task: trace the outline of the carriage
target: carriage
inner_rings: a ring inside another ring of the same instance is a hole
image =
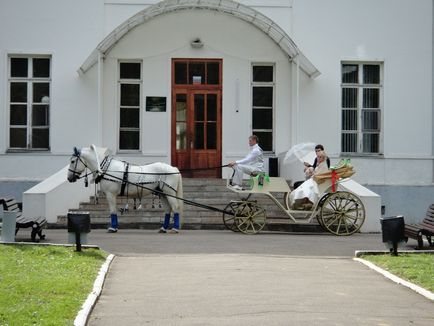
[[[311,223],[315,217],[324,229],[336,235],[351,235],[360,229],[365,219],[365,208],[359,197],[350,192],[339,189],[339,184],[344,180],[354,174],[352,166],[345,159],[330,171],[313,177],[318,185],[320,198],[309,211],[291,209],[289,205],[289,198],[291,190],[285,179],[277,177],[269,177],[262,172],[250,178],[250,188],[243,190],[237,190],[229,186],[229,179],[226,187],[239,194],[241,199],[232,201],[223,209],[196,202],[183,198],[181,170],[163,163],[155,163],[142,166],[137,166],[115,159],[109,155],[105,149],[92,145],[79,151],[76,147],[71,158],[67,177],[70,182],[74,182],[83,177],[87,185],[87,176],[91,174],[95,183],[99,183],[101,189],[105,194],[109,202],[111,223],[108,232],[117,232],[118,224],[116,201],[116,195],[129,195],[140,200],[144,196],[151,193],[160,196],[166,209],[163,226],[160,230],[166,231],[172,213],[174,220],[174,231],[178,232],[183,203],[223,213],[223,221],[225,226],[232,231],[240,231],[246,234],[255,234],[261,231],[266,223],[266,211],[257,201],[249,199],[253,195],[266,195],[285,213],[290,221],[294,223]],[[275,193],[283,193],[283,204],[274,195]]]
[[[323,229],[335,235],[350,235],[360,230],[365,218],[365,208],[360,198],[353,193],[343,190],[340,184],[355,173],[348,161],[344,160],[330,171],[325,173],[313,176],[319,187],[319,200],[315,202],[310,210],[292,209],[289,204],[291,190],[286,180],[279,177],[268,177],[264,172],[251,177],[249,187],[243,190],[239,190],[232,188],[227,180],[227,188],[237,193],[241,199],[231,201],[224,210],[223,217],[224,226],[233,231],[240,231],[246,234],[255,234],[261,231],[266,224],[267,217],[266,210],[255,200],[251,200],[252,196],[264,195],[271,199],[286,215],[289,221],[293,223],[310,223],[316,218]],[[277,200],[275,193],[283,193],[283,200]]]

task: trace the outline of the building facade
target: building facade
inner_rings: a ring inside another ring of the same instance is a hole
[[[351,159],[357,171],[355,180],[381,195],[386,215],[404,214],[411,220],[422,215],[434,197],[433,78],[433,0],[364,0],[245,0],[241,1],[221,0],[95,0],[91,1],[45,0],[0,0],[0,124],[0,196],[11,193],[18,197],[30,186],[46,178],[65,166],[74,146],[82,147],[94,144],[105,147],[129,162],[141,164],[164,161],[185,170],[223,165],[246,154],[248,136],[253,133],[259,135],[266,157],[279,157],[280,174],[291,180],[291,174],[285,170],[283,156],[291,146],[304,142],[322,143],[334,164],[342,157]],[[218,169],[191,176],[224,177],[230,172]]]

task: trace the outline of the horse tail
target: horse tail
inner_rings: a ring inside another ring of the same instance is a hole
[[[179,198],[183,198],[183,185],[182,176],[179,172],[178,184],[176,190],[176,196]],[[180,225],[182,228],[183,220],[183,211],[184,201],[179,199],[178,200],[178,206],[180,218]]]

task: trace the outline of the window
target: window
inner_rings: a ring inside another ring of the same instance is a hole
[[[273,117],[274,95],[274,65],[253,65],[252,70],[252,133],[259,137],[261,148],[265,151],[273,151]]]
[[[49,57],[37,56],[9,56],[9,79],[8,83],[9,91],[9,146],[10,150],[49,150],[50,146],[49,141],[50,92],[51,74],[51,60]]]
[[[380,153],[381,119],[382,96],[381,71],[382,66],[377,63],[342,63],[342,118],[341,151],[344,153]]]
[[[119,62],[119,110],[120,114],[119,137],[119,150],[140,150],[140,118],[141,96],[141,62]]]

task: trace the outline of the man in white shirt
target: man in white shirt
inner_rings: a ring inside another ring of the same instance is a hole
[[[250,175],[254,172],[264,172],[264,165],[263,152],[258,143],[258,138],[255,134],[249,137],[250,153],[244,158],[240,160],[230,162],[228,165],[234,169],[234,173],[232,179],[232,184],[233,188],[238,190],[242,190],[243,172]]]

